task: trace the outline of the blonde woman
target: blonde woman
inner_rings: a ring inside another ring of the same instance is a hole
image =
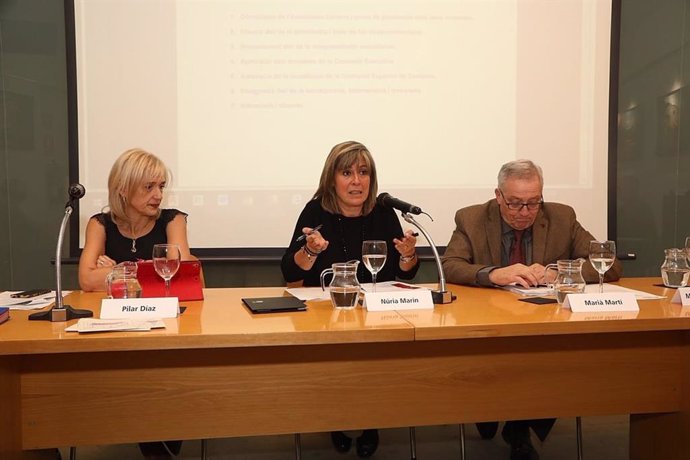
[[[81,289],[85,291],[105,290],[105,278],[115,264],[125,261],[133,261],[151,258],[153,246],[160,243],[177,244],[180,248],[182,260],[192,260],[187,237],[187,214],[175,209],[161,209],[164,190],[168,183],[170,174],[164,163],[153,154],[141,149],[130,149],[121,154],[112,167],[108,181],[108,210],[92,216],[87,225],[85,243],[79,262],[79,281]]]

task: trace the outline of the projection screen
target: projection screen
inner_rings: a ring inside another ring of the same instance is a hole
[[[611,4],[609,0],[453,0],[306,1],[75,0],[75,24],[79,179],[88,191],[79,206],[80,248],[87,219],[107,206],[107,177],[114,159],[127,148],[141,147],[160,155],[174,175],[164,203],[189,213],[189,237],[192,248],[248,249],[286,247],[298,215],[315,190],[329,148],[345,139],[362,141],[374,155],[379,173],[379,189],[419,206],[435,219],[418,218],[440,247],[450,239],[456,209],[492,198],[500,165],[515,158],[530,158],[542,166],[545,176],[544,199],[573,205],[582,224],[598,238],[607,237],[607,178]]]

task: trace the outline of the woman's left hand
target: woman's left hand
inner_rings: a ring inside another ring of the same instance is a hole
[[[413,233],[413,230],[406,230],[402,239],[395,238],[393,241],[396,249],[402,257],[409,257],[413,256],[416,252],[416,238]]]

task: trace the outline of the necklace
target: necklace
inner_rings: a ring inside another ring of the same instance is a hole
[[[135,232],[135,227],[133,223],[129,221],[129,232],[125,230],[127,223],[124,222],[120,224],[116,223],[117,228],[120,235],[125,238],[131,240],[131,248],[129,249],[132,254],[136,253],[138,249],[137,246],[137,240],[142,236],[146,235],[148,229],[151,224],[150,220],[144,223],[143,227],[140,228],[139,233]],[[128,232],[130,236],[126,236]]]
[[[133,225],[130,225],[130,230],[132,237],[132,245],[130,250],[133,254],[137,252],[136,243],[137,239],[139,238],[135,232],[134,229]],[[142,231],[145,231],[148,224],[143,227]]]
[[[136,253],[137,252],[136,243],[137,238],[132,226],[130,226],[132,236],[133,236],[132,240],[132,244],[131,249],[130,249],[132,253]]]

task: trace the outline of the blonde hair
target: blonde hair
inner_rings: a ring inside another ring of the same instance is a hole
[[[111,169],[108,180],[108,208],[114,223],[119,224],[130,222],[126,212],[127,201],[131,198],[138,188],[152,179],[162,179],[167,183],[171,174],[163,162],[153,154],[140,148],[134,148],[123,152],[117,159]]]
[[[337,214],[341,212],[338,205],[337,196],[335,189],[335,178],[337,173],[346,170],[350,168],[361,159],[363,159],[369,171],[370,180],[369,187],[369,194],[363,205],[362,213],[365,215],[370,213],[373,209],[376,203],[376,196],[378,188],[375,163],[371,154],[363,144],[355,141],[348,141],[336,145],[332,148],[325,162],[322,172],[318,188],[313,198],[321,200],[321,206],[330,213]]]

